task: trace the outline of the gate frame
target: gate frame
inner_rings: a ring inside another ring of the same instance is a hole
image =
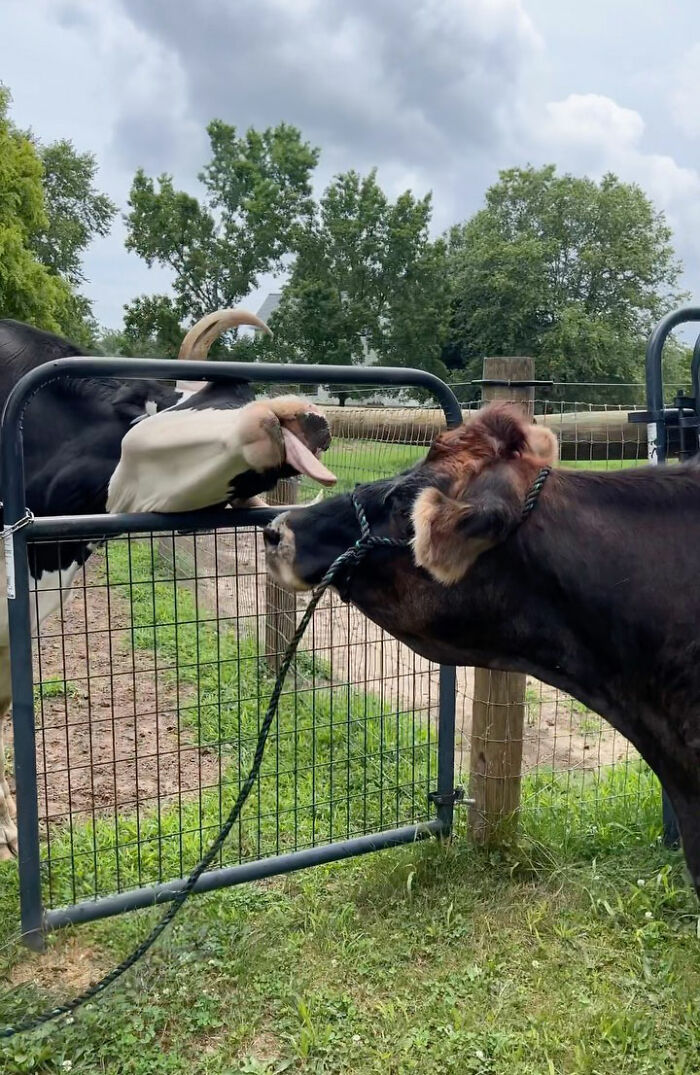
[[[679,428],[683,421],[682,406],[667,408],[664,402],[663,369],[662,360],[664,346],[671,332],[681,324],[700,322],[700,306],[689,306],[667,313],[656,325],[649,339],[646,350],[646,398],[647,410],[636,416],[629,416],[631,421],[645,422],[647,427],[647,454],[650,465],[665,464],[667,455],[667,418],[678,413]],[[668,847],[680,846],[680,833],[675,812],[666,792],[662,787],[663,842]],[[691,389],[694,393],[694,408],[696,415],[700,415],[700,335],[694,345],[691,367]],[[679,431],[681,438],[680,450],[683,451],[682,427]]]
[[[433,374],[413,368],[320,366],[176,360],[78,357],[50,361],[29,372],[16,384],[7,399],[0,424],[0,475],[4,496],[4,552],[6,565],[19,855],[18,859],[21,924],[24,942],[32,949],[42,950],[47,931],[169,901],[182,889],[184,878],[83,901],[59,909],[43,909],[37,780],[33,661],[27,545],[34,539],[103,538],[127,533],[188,532],[266,524],[284,509],[225,509],[178,513],[139,513],[36,518],[13,531],[25,518],[25,484],[22,424],[25,408],[36,391],[62,377],[83,378],[104,376],[131,379],[225,381],[244,378],[254,383],[328,384],[417,387],[430,391],[442,407],[448,429],[463,423],[461,407],[450,387]],[[430,836],[449,836],[452,830],[454,805],[463,795],[454,782],[456,695],[456,668],[440,665],[439,676],[437,786],[427,799],[437,807],[435,819],[204,872],[193,891],[209,891],[412,842]]]

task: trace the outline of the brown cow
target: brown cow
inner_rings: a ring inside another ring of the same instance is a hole
[[[345,570],[336,587],[341,596],[417,652],[434,661],[525,672],[571,694],[603,716],[635,745],[665,786],[678,817],[687,864],[700,895],[700,542],[700,469],[692,465],[643,468],[604,473],[554,470],[544,482],[533,511],[524,518],[523,505],[544,464],[555,462],[556,442],[546,430],[526,424],[518,412],[502,405],[488,408],[467,424],[439,436],[423,462],[395,478],[358,486],[355,493],[375,534],[409,540],[410,548],[373,549],[357,568]],[[269,571],[285,586],[303,591],[317,584],[333,560],[359,538],[359,523],[350,495],[345,495],[279,518],[265,531]]]

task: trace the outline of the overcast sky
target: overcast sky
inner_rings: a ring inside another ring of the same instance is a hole
[[[64,136],[98,156],[100,185],[124,208],[133,172],[140,165],[153,175],[169,171],[184,188],[196,190],[196,175],[207,157],[206,123],[216,116],[241,128],[291,122],[322,150],[319,188],[338,170],[379,168],[380,182],[394,195],[406,188],[434,193],[436,232],[474,212],[501,167],[554,162],[562,169],[598,176],[608,170],[639,183],[667,215],[686,269],[684,284],[700,302],[700,23],[696,0],[425,0],[3,0],[0,7],[1,79],[13,92],[12,118],[47,142]],[[167,290],[168,277],[123,251],[123,227],[118,223],[109,237],[94,244],[86,258],[87,290],[101,324],[119,326],[124,303],[138,294]],[[257,309],[271,283],[265,280],[248,304]]]

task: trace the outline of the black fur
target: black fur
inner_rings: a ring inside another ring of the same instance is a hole
[[[223,384],[210,384],[185,401],[172,385],[156,380],[120,380],[112,377],[77,379],[61,377],[39,390],[27,405],[23,427],[27,506],[36,516],[104,513],[109,482],[120,458],[122,440],[134,422],[144,417],[148,402],[158,411],[169,409],[237,408],[255,399],[251,385],[244,380]],[[82,354],[74,344],[60,337],[13,320],[0,320],[0,409],[4,406],[11,389],[24,374],[46,362]],[[30,571],[37,580],[45,572],[67,567],[72,563],[84,563],[91,552],[86,542],[42,542],[31,551]],[[231,491],[234,496],[252,496],[273,487],[280,474],[272,471],[262,475],[248,474],[241,477],[245,492]]]

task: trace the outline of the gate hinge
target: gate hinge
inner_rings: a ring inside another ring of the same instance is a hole
[[[428,800],[437,806],[462,804],[463,805],[469,805],[473,804],[475,800],[466,798],[463,786],[457,786],[450,792],[445,793],[435,792],[428,793]]]

